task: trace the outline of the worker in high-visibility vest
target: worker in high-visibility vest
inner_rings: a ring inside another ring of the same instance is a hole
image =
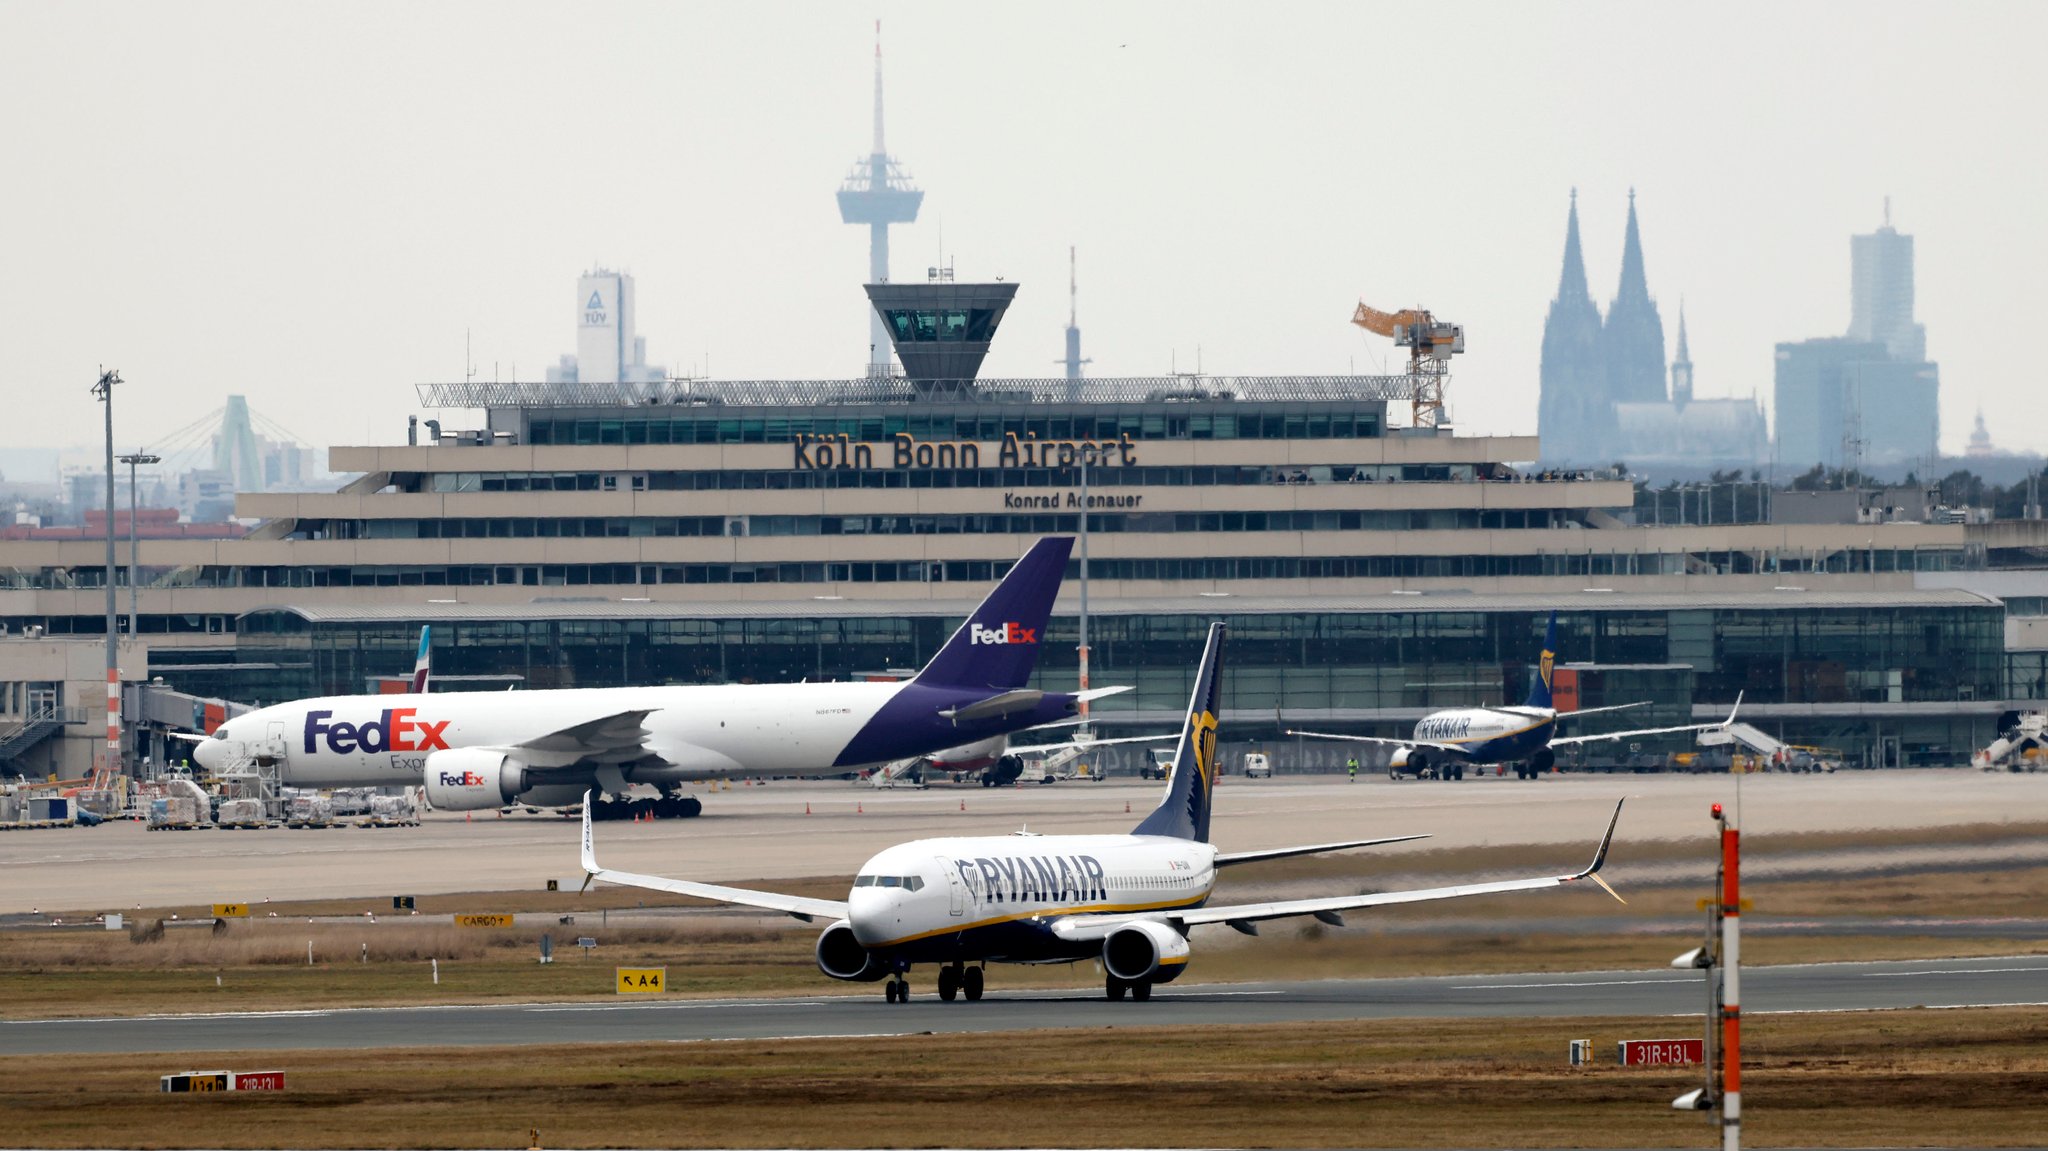
[[[1358,769],[1358,762],[1355,756],[1347,758],[1347,769],[1348,781],[1355,782]]]

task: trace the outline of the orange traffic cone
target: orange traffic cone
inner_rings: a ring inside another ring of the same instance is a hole
[[[807,801],[805,806],[805,810],[804,814],[808,815],[812,814],[811,809],[811,804]]]
[[[864,808],[861,803],[857,802],[857,814],[864,814]]]
[[[959,810],[963,812],[967,810],[964,799],[963,797],[960,802]]]
[[[1129,814],[1131,810],[1129,801],[1126,799],[1125,808],[1125,813]]]

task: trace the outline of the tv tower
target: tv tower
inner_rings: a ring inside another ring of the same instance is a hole
[[[914,222],[924,194],[912,185],[908,176],[886,152],[884,136],[882,59],[879,19],[876,24],[873,136],[872,152],[865,158],[858,159],[836,195],[843,222],[867,225],[870,229],[870,283],[889,282],[889,224]],[[880,314],[870,307],[871,341],[868,373],[872,376],[887,376],[892,344]]]
[[[1082,366],[1093,361],[1081,357],[1081,334],[1077,322],[1077,282],[1075,249],[1070,244],[1070,318],[1065,330],[1065,355],[1061,361],[1065,366],[1065,380],[1078,381],[1082,379]]]

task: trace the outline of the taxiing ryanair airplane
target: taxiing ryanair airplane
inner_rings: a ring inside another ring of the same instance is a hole
[[[908,681],[642,687],[328,697],[270,706],[231,719],[194,747],[194,760],[213,772],[248,760],[277,764],[282,784],[300,787],[423,785],[430,804],[444,810],[478,810],[520,802],[538,807],[574,804],[589,791],[624,798],[633,784],[651,785],[665,795],[653,808],[656,815],[695,815],[697,799],[668,793],[684,782],[738,775],[837,775],[1074,717],[1081,702],[1127,689],[1108,688],[1077,694],[1027,688],[1070,550],[1070,536],[1042,539],[1024,556],[916,676]],[[600,804],[603,817],[626,805],[623,798]]]
[[[831,920],[814,947],[817,964],[827,977],[855,981],[885,981],[888,1002],[908,1001],[907,972],[916,964],[936,965],[940,999],[980,999],[989,962],[1038,964],[1100,959],[1109,999],[1149,999],[1152,987],[1180,976],[1190,956],[1189,932],[1195,926],[1220,923],[1253,935],[1259,921],[1306,915],[1339,926],[1345,910],[1552,887],[1596,877],[1613,838],[1619,803],[1590,867],[1572,874],[1372,894],[1213,906],[1208,903],[1221,868],[1242,863],[1421,839],[1421,834],[1232,853],[1219,852],[1209,841],[1220,683],[1220,653],[1226,625],[1216,622],[1211,630],[1162,804],[1126,835],[1029,835],[919,840],[887,849],[861,866],[846,900],[833,901],[606,870],[595,858],[591,821],[584,817],[581,857],[588,879],[785,912],[803,921]]]
[[[1418,721],[1412,739],[1402,739],[1290,730],[1287,735],[1394,746],[1389,765],[1390,778],[1408,774],[1461,780],[1467,765],[1513,764],[1518,778],[1533,778],[1550,770],[1555,761],[1554,749],[1572,745],[1654,735],[1725,729],[1734,723],[1741,700],[1740,692],[1729,717],[1721,722],[1558,737],[1557,723],[1584,716],[1645,706],[1639,702],[1558,713],[1553,705],[1552,688],[1556,642],[1554,610],[1547,622],[1544,645],[1526,702],[1520,706],[1481,707],[1437,711]]]

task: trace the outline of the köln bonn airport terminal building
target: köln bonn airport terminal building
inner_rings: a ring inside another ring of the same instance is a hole
[[[2000,713],[2042,697],[2042,652],[2027,618],[2042,615],[2042,523],[1970,524],[1848,515],[1847,522],[1788,522],[1763,484],[1738,486],[1717,522],[1655,523],[1622,473],[1543,471],[1536,437],[1453,435],[1409,376],[981,379],[978,371],[1016,284],[869,284],[903,370],[844,380],[419,384],[422,401],[449,412],[404,446],[334,446],[330,468],[357,477],[332,493],[239,495],[237,515],[260,522],[244,538],[147,540],[140,551],[137,637],[122,644],[123,676],[238,704],[363,690],[410,669],[420,627],[430,623],[436,679],[455,690],[846,678],[918,666],[1037,537],[1084,532],[1092,683],[1135,687],[1096,706],[1103,735],[1151,731],[1178,718],[1210,619],[1232,624],[1224,739],[1309,768],[1339,763],[1351,748],[1286,739],[1289,727],[1404,735],[1428,709],[1520,698],[1549,611],[1559,613],[1559,662],[1577,667],[1581,706],[1651,699],[1628,723],[1720,719],[1741,692],[1745,720],[1792,743],[1838,748],[1850,765],[1955,764],[1991,738]],[[105,590],[101,541],[10,540],[0,614],[15,649],[2,702],[17,716],[54,703],[73,724],[31,768],[67,772],[91,753]],[[1041,686],[1073,686],[1083,568],[1078,546],[1038,663]],[[132,719],[130,760],[172,749]]]

